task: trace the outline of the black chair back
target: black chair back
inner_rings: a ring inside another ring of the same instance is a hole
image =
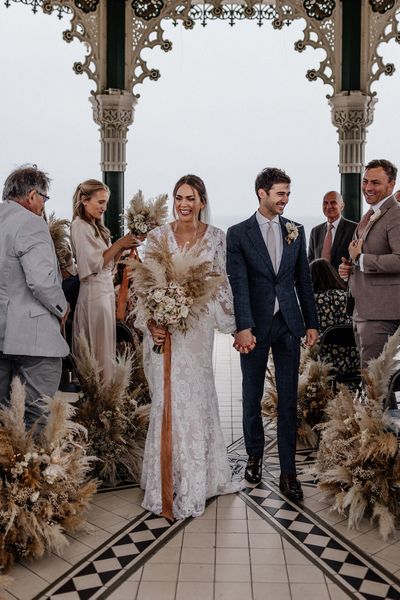
[[[337,324],[327,328],[322,335],[319,344],[320,353],[324,346],[336,345],[345,348],[354,348],[357,352],[357,346],[354,334],[353,326],[350,324]],[[359,371],[355,371],[351,373],[333,373],[334,384],[339,383],[351,384],[356,386],[360,384],[361,380],[361,375]]]

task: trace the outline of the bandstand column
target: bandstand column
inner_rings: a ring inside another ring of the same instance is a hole
[[[359,222],[362,212],[361,175],[365,162],[365,148],[367,128],[373,121],[373,115],[376,98],[366,91],[365,75],[363,71],[366,61],[365,51],[366,47],[362,40],[367,21],[365,11],[370,9],[365,6],[364,0],[342,0],[341,28],[342,32],[341,59],[341,85],[338,92],[331,97],[330,102],[332,113],[332,121],[338,131],[340,148],[339,169],[341,176],[341,192],[345,202],[345,217]]]
[[[361,185],[361,172],[365,163],[365,148],[367,128],[372,122],[374,107],[377,99],[369,94],[365,94],[360,91],[351,91],[336,93],[329,101],[332,112],[332,122],[338,131],[340,152],[339,165],[339,170],[341,174],[341,192],[345,202],[345,217],[358,222],[361,217],[362,208]]]
[[[109,186],[111,193],[110,200],[106,216],[106,224],[110,231],[114,240],[121,236],[123,231],[124,193],[124,175],[126,168],[126,147],[128,130],[133,121],[134,115],[134,109],[137,99],[132,92],[128,91],[131,87],[127,81],[125,53],[126,35],[126,0],[107,0],[100,5],[103,18],[103,34],[99,38],[100,78],[100,92],[94,94],[89,98],[92,104],[94,121],[100,126],[101,142],[101,166],[104,182]]]
[[[134,109],[137,99],[133,94],[123,90],[109,89],[103,94],[96,94],[89,98],[92,104],[94,121],[100,126],[101,140],[101,165],[104,181],[109,187],[111,191],[110,201],[106,215],[106,225],[110,229],[113,239],[120,237],[123,232],[124,192],[124,175],[126,168],[126,148],[128,128],[133,123]]]

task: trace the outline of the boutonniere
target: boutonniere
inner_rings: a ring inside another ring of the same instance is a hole
[[[288,233],[288,234],[285,238],[285,239],[288,244],[289,245],[297,239],[299,235],[299,227],[301,227],[296,225],[292,222],[287,222],[285,226]]]
[[[378,209],[370,216],[369,221],[372,224],[376,222],[381,216],[381,211],[382,210]]]

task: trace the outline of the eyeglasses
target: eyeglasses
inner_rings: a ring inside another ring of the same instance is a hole
[[[45,194],[40,192],[37,190],[35,190],[38,195],[40,195],[43,199],[44,203],[48,201],[49,199],[50,201],[50,196],[46,195]]]

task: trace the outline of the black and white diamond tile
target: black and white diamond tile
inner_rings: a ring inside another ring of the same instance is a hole
[[[164,518],[145,511],[139,518],[125,526],[123,530],[114,535],[99,549],[95,551],[58,580],[40,593],[34,600],[93,600],[107,597],[112,589],[116,587],[138,568],[161,546],[183,527],[184,521],[171,522]]]
[[[286,499],[273,483],[265,479],[257,487],[248,487],[240,493],[248,505],[254,509],[279,531],[281,535],[287,539],[323,571],[351,597],[369,600],[387,599],[400,600],[400,581],[349,541],[336,534],[334,530],[315,515],[306,509]]]

